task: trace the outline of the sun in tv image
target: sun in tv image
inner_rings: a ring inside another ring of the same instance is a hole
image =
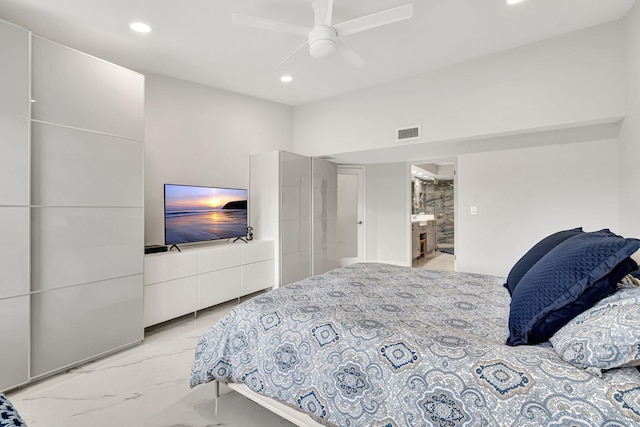
[[[195,242],[242,237],[247,235],[247,190],[211,187],[165,184],[165,244],[171,244]]]

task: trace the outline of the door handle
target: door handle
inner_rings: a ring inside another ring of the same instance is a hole
[[[361,220],[357,222],[358,225],[362,225],[363,223],[363,221]]]

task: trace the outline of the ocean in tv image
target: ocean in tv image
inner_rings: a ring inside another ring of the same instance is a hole
[[[247,190],[210,187],[165,184],[165,244],[173,244],[243,237],[247,235]]]

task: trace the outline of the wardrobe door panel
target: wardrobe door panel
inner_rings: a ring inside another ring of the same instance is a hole
[[[280,166],[280,189],[281,195],[280,218],[280,252],[281,284],[286,284],[311,276],[311,249],[311,158],[281,151]]]
[[[29,358],[29,177],[29,144],[30,84],[29,31],[4,21],[0,20],[0,222],[0,235],[2,239],[0,246],[0,353],[0,391],[26,383],[29,378],[28,362]]]
[[[305,182],[310,183],[311,169],[311,158],[296,154],[282,151],[280,152],[281,184],[285,186],[303,187]]]
[[[283,254],[286,254],[296,252],[303,250],[301,243],[301,234],[305,234],[306,230],[302,230],[301,222],[298,220],[282,220],[281,225],[282,238],[281,239],[281,249]]]
[[[313,275],[317,275],[338,267],[337,250],[337,168],[336,164],[325,160],[313,158],[312,163],[313,176],[312,180],[313,184],[313,250],[314,256]]]
[[[125,206],[142,207],[143,201],[143,146],[141,142],[68,128],[44,124],[35,123],[32,130],[32,204],[52,206]]]
[[[35,120],[96,131],[143,141],[144,131],[143,105],[144,101],[144,76],[132,71],[39,37],[33,37],[32,50],[33,54],[32,65],[32,94],[34,101],[32,108],[32,116]]]
[[[0,65],[0,114],[28,117],[30,100],[29,95],[29,31],[0,20]]]
[[[30,290],[29,281],[29,211],[27,207],[0,207],[0,236],[2,236],[2,243],[0,246],[0,298],[27,294]]]
[[[337,250],[336,246],[337,236],[337,218],[322,219],[322,223],[314,222],[314,247],[313,251],[314,257],[314,268],[313,275],[318,275],[338,267]]]
[[[0,183],[2,183],[2,191],[0,191],[0,205],[21,205],[25,206],[29,204],[29,184],[28,180],[29,162],[29,150],[28,119],[0,114]]]
[[[106,353],[143,340],[143,313],[141,309],[143,300],[142,274],[134,276],[35,293],[32,296],[32,376],[36,377]]]
[[[310,277],[311,263],[311,251],[300,251],[287,254],[282,253],[281,261],[283,266],[281,273],[281,284],[284,285]]]
[[[143,269],[143,208],[64,208],[33,208],[32,213],[32,290],[42,290],[142,273]]]
[[[306,200],[301,187],[293,186],[287,186],[283,185],[281,192],[281,220],[299,220],[303,217],[302,206]]]
[[[0,299],[0,335],[2,338],[2,363],[0,363],[0,391],[28,382],[29,324],[29,295],[23,296],[5,299]]]

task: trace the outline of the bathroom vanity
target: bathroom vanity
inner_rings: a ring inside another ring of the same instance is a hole
[[[428,219],[426,220],[412,220],[412,261],[421,260],[428,254],[436,250],[436,219]]]

